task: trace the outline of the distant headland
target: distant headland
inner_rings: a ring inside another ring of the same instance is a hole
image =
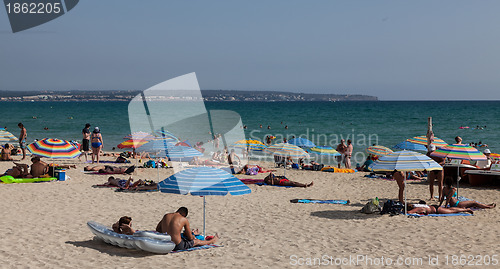
[[[225,90],[201,90],[204,101],[245,101],[249,102],[254,101],[266,102],[285,101],[329,101],[333,102],[342,101],[378,101],[377,97],[373,96],[354,94],[326,94],[300,93],[273,91],[247,91]],[[142,91],[111,90],[107,91],[89,91],[81,90],[79,91],[0,91],[0,101],[18,101],[22,102],[41,101],[129,101]]]

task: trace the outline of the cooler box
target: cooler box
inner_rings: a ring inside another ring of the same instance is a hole
[[[56,179],[60,181],[65,181],[65,170],[55,170],[54,173],[54,177],[58,178]]]

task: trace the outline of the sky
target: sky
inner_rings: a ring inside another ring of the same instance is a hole
[[[468,1],[454,0],[432,1],[351,1],[318,0],[232,1],[178,1],[154,0],[142,1],[120,0],[82,0],[75,8],[59,18],[34,28],[12,34],[5,8],[0,10],[0,90],[143,90],[161,82],[184,74],[196,72],[201,89],[256,90],[272,90],[311,93],[362,94],[377,96],[381,100],[500,100],[500,27],[500,1]]]

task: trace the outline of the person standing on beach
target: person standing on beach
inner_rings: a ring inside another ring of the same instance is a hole
[[[90,139],[91,133],[89,129],[91,125],[88,122],[82,130],[83,139],[82,140],[82,150],[83,154],[85,157],[85,161],[87,161],[87,155],[90,150]],[[81,154],[79,157],[80,161],[81,159]]]
[[[23,124],[24,123],[18,123],[18,126],[21,130],[19,138],[19,144],[23,154],[23,156],[21,160],[24,160],[26,157],[26,143],[27,133],[26,129]]]
[[[336,160],[338,163],[338,168],[341,168],[341,165],[344,161],[344,154],[347,148],[347,146],[345,144],[345,140],[343,139],[341,139],[341,143],[337,146],[336,151],[340,153],[340,155],[338,156],[336,156]]]
[[[96,162],[99,163],[99,160],[100,152],[103,147],[103,142],[99,127],[95,127],[95,128],[91,135],[92,156],[92,163]]]
[[[393,170],[395,171],[391,172],[393,179],[397,182],[399,190],[398,193],[398,199],[403,205],[404,203],[404,192],[405,184],[406,172],[399,171],[397,170]]]
[[[345,150],[344,162],[346,170],[347,169],[351,169],[351,160],[353,149],[352,141],[351,140],[347,140],[347,146]]]
[[[441,199],[442,195],[443,185],[444,175],[444,171],[442,170],[435,170],[431,171],[428,171],[429,188],[430,192],[430,200],[433,200],[434,195],[434,181],[437,180],[438,182],[438,188],[439,198]],[[445,163],[445,159],[440,157],[436,157],[431,155],[436,149],[435,145],[431,144],[426,155],[435,161],[440,165],[443,166]]]

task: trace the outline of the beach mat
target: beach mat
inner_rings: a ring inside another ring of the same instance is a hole
[[[473,214],[464,213],[460,213],[444,214],[426,214],[428,215],[413,214],[407,213],[407,216],[414,217],[427,217],[425,216],[432,217],[444,217],[461,216],[473,216]]]
[[[388,178],[384,176],[370,175],[365,175],[364,177],[375,179],[380,179],[390,181],[395,181],[395,179]],[[423,181],[426,179],[421,180],[417,179],[408,179],[405,181]]]
[[[95,184],[97,185],[92,185],[93,188],[118,188],[117,186],[113,186],[105,184]]]
[[[263,183],[264,181],[264,179],[256,179],[249,178],[245,179],[241,179],[239,180],[245,184],[252,184]]]
[[[306,203],[323,204],[348,204],[351,202],[348,200],[327,200],[309,199],[293,199],[289,201],[292,203]]]
[[[218,247],[222,247],[224,246],[213,244],[208,244],[210,245],[206,245],[197,247],[190,248],[185,250],[178,250],[170,252],[171,253],[176,253],[189,251],[193,251],[197,250],[213,248]]]
[[[140,190],[132,189],[127,189],[119,188],[114,191],[116,192],[130,192],[132,193],[137,192],[141,193],[139,192],[156,192],[159,190],[157,189],[144,190],[138,189]]]

